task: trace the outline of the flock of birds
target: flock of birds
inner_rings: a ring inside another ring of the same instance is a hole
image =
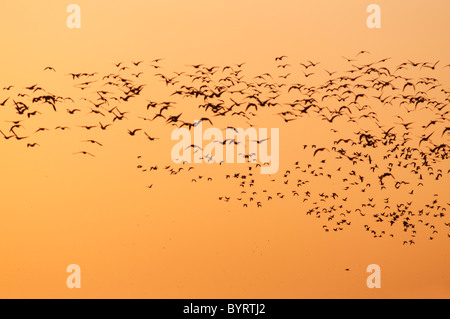
[[[113,65],[114,71],[108,74],[92,73],[65,73],[81,97],[57,95],[37,84],[18,88],[13,85],[3,87],[0,93],[0,114],[5,113],[15,117],[0,128],[4,141],[20,141],[28,148],[40,147],[39,135],[50,132],[76,129],[103,135],[120,123],[133,123],[122,133],[152,142],[171,138],[169,134],[161,137],[162,127],[185,127],[192,131],[199,122],[226,130],[252,126],[261,118],[270,118],[273,127],[294,126],[303,120],[320,129],[327,142],[306,144],[304,138],[289,149],[298,158],[275,175],[265,176],[255,172],[255,168],[268,163],[258,163],[255,154],[237,154],[248,159],[245,168],[224,172],[223,176],[206,176],[203,164],[158,164],[154,158],[147,164],[139,154],[137,169],[147,174],[163,172],[170,176],[186,176],[191,184],[210,183],[222,179],[234,185],[218,198],[222,202],[237,202],[244,208],[253,206],[258,208],[272,201],[290,199],[298,202],[307,215],[317,219],[325,232],[337,232],[346,229],[361,218],[364,230],[374,237],[400,237],[404,245],[413,245],[419,232],[425,233],[424,237],[432,240],[442,231],[450,238],[450,221],[445,213],[450,206],[445,180],[450,172],[448,161],[449,153],[450,91],[434,76],[435,72],[450,72],[450,66],[437,61],[424,62],[408,61],[392,66],[390,57],[362,63],[360,59],[372,57],[370,52],[360,51],[353,58],[342,57],[345,71],[332,71],[322,68],[319,61],[294,61],[286,56],[275,57],[274,72],[246,76],[246,63],[223,66],[187,65],[182,72],[164,72],[163,60],[119,62]],[[142,79],[146,76],[161,82],[159,92],[167,92],[166,98],[158,100],[144,93],[147,85]],[[75,151],[73,155],[95,157],[95,151],[104,145],[95,137],[81,141],[91,147]],[[56,123],[53,127],[36,125],[42,117],[55,112],[64,114],[69,124]],[[439,184],[446,197],[440,200],[440,191],[416,197]],[[214,154],[206,154],[203,159],[207,162],[214,162]],[[59,74],[55,68],[48,66],[42,72]],[[238,144],[237,140],[220,140],[220,144]],[[202,150],[200,146],[191,144],[192,151]],[[255,141],[265,143],[268,139]]]

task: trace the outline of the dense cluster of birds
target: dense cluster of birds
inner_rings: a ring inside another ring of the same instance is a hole
[[[162,139],[160,127],[195,129],[199,122],[228,130],[244,126],[254,126],[258,119],[270,117],[273,127],[296,125],[296,121],[307,121],[320,128],[328,142],[307,144],[303,139],[290,149],[300,158],[270,177],[255,172],[257,167],[268,163],[259,163],[255,154],[237,154],[248,159],[245,168],[238,171],[227,170],[222,176],[207,176],[200,171],[206,166],[187,163],[179,164],[145,163],[143,155],[138,155],[138,169],[145,173],[165,172],[169,176],[185,174],[192,184],[211,183],[220,178],[236,186],[217,198],[225,202],[239,202],[242,207],[261,207],[271,201],[286,199],[297,200],[306,214],[320,221],[325,232],[341,232],[361,217],[365,229],[372,237],[401,237],[404,245],[414,244],[419,230],[425,232],[428,239],[435,239],[442,226],[450,238],[450,223],[446,211],[450,205],[444,182],[450,172],[448,161],[449,154],[450,90],[443,85],[434,72],[450,72],[450,66],[437,61],[424,62],[410,61],[392,65],[390,57],[362,63],[363,58],[372,57],[370,52],[360,51],[353,58],[343,57],[344,71],[328,71],[317,61],[295,61],[286,56],[275,57],[274,71],[253,75],[245,74],[246,62],[220,67],[200,64],[188,65],[180,72],[166,72],[161,59],[115,63],[111,74],[89,73],[66,73],[81,98],[57,95],[37,84],[19,88],[9,84],[0,91],[0,111],[15,115],[0,130],[4,140],[21,141],[28,148],[39,148],[39,135],[49,131],[65,131],[74,129],[105,133],[119,123],[143,123],[138,127],[129,127],[122,133],[152,142]],[[71,120],[67,125],[59,123],[53,127],[42,127],[34,123],[51,112],[63,113]],[[157,100],[146,93],[147,84],[142,79],[147,75],[161,83],[160,91],[167,92],[165,100]],[[95,157],[95,152],[104,144],[93,137],[81,142],[92,147],[74,151],[74,155]],[[439,182],[446,198],[440,199],[440,192],[431,192],[429,196],[422,195],[424,202],[414,196]],[[214,141],[223,145],[239,142],[225,139]],[[214,162],[214,154],[206,154],[203,159],[207,162]],[[54,67],[48,66],[42,71],[58,74]],[[190,147],[194,153],[202,148],[193,143]],[[254,141],[266,144],[268,139]]]

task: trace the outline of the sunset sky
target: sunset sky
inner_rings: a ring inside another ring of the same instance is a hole
[[[297,160],[303,168],[309,163],[321,164],[300,145],[329,143],[331,132],[309,116],[286,124],[274,111],[255,118],[254,126],[280,129],[280,170],[272,176],[261,175],[255,167],[256,191],[284,192],[287,198],[264,202],[260,209],[253,203],[246,209],[235,199],[243,189],[232,179],[226,179],[225,175],[249,170],[240,164],[191,164],[193,171],[171,176],[161,168],[167,165],[182,167],[171,162],[171,127],[151,126],[137,117],[144,116],[148,101],[177,100],[177,110],[172,112],[194,120],[201,114],[194,101],[171,95],[172,90],[155,73],[193,72],[191,64],[222,67],[245,62],[242,75],[249,79],[266,72],[272,73],[275,81],[282,81],[275,57],[286,55],[284,62],[292,65],[292,76],[311,85],[320,85],[329,79],[325,70],[343,73],[351,66],[343,57],[355,58],[360,50],[371,51],[354,62],[360,64],[391,58],[386,64],[394,70],[401,63],[411,61],[438,63],[435,71],[412,69],[404,75],[416,80],[431,75],[437,78],[443,89],[450,89],[450,47],[448,40],[450,1],[405,0],[376,2],[381,8],[381,29],[369,29],[366,24],[368,1],[353,0],[281,1],[198,1],[55,1],[3,0],[0,5],[0,103],[11,97],[0,110],[0,130],[9,134],[11,121],[19,119],[13,108],[13,100],[28,87],[36,84],[55,94],[72,97],[75,102],[65,101],[56,113],[48,106],[17,130],[26,140],[0,139],[0,298],[450,298],[450,232],[448,215],[436,227],[440,234],[430,241],[428,232],[418,235],[414,245],[403,245],[401,227],[395,230],[395,237],[374,238],[362,227],[368,221],[357,214],[351,217],[352,225],[341,232],[324,232],[321,221],[305,214],[309,207],[291,195],[291,190],[281,183],[284,174]],[[103,76],[117,71],[115,64],[120,62],[129,67],[125,72],[145,72],[136,82],[145,85],[140,97],[129,103],[121,102],[119,108],[129,112],[127,121],[118,121],[104,133],[85,130],[79,126],[112,122],[102,117],[80,112],[79,117],[69,117],[65,108],[86,108],[97,96],[93,90],[76,88],[69,73],[98,71],[98,90]],[[417,203],[428,204],[438,197],[440,205],[450,208],[449,175],[444,173],[442,178],[416,190],[411,198],[402,193],[389,193],[393,202],[413,199]],[[400,114],[418,123],[429,119],[422,112],[400,113],[385,107],[378,115],[387,123],[394,123],[393,114]],[[66,26],[67,7],[72,2],[81,7],[81,29],[71,29]],[[81,289],[68,289],[66,266],[77,263],[81,269]],[[372,263],[381,266],[381,288],[368,289],[366,267]],[[300,62],[320,62],[315,77],[304,79]],[[310,186],[314,192],[333,191],[341,185],[321,180]],[[363,194],[337,189],[354,206],[363,198]],[[216,124],[223,129],[229,126],[248,127],[246,121],[231,119]],[[445,121],[431,138],[447,144],[449,134],[441,136],[441,127],[449,126],[447,113]],[[140,128],[159,139],[150,143],[141,133],[131,136],[126,131]],[[376,189],[364,194],[382,203],[387,194]],[[159,171],[142,173],[138,165],[160,167]],[[450,168],[447,158],[436,166],[446,173]],[[349,134],[351,127],[337,121],[336,128]],[[330,160],[322,166],[335,171],[338,165]],[[72,128],[66,132],[55,132],[56,124]],[[83,142],[91,138],[102,143],[102,147]],[[430,97],[445,101],[445,95],[430,93]],[[95,157],[73,154],[85,150],[93,153]],[[142,61],[142,67],[133,68],[132,61]],[[217,199],[232,195],[229,203]],[[25,147],[32,142],[40,143],[36,148]],[[49,65],[57,71],[43,71]],[[34,133],[40,127],[51,130]],[[308,188],[298,188],[302,196]],[[353,170],[351,163],[343,169]]]

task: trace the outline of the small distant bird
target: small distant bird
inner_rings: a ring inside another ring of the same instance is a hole
[[[94,155],[88,152],[84,151],[79,151],[81,152],[72,153],[74,154],[78,154],[91,155],[89,156],[96,157]]]
[[[137,132],[143,130],[141,129],[137,128],[139,129],[129,130],[128,129],[128,134],[131,136],[135,136],[135,135]]]
[[[100,146],[104,146],[102,144],[94,140],[86,140],[82,142],[88,142],[94,144],[96,144]]]

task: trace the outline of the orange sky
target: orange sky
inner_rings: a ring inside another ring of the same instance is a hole
[[[374,239],[363,228],[365,221],[357,215],[352,221],[353,226],[341,232],[324,233],[321,222],[305,215],[305,206],[291,198],[265,203],[262,208],[244,208],[237,201],[218,201],[218,196],[238,195],[241,190],[237,184],[224,178],[225,174],[244,169],[237,166],[218,167],[200,163],[191,175],[170,176],[161,172],[143,174],[136,165],[172,165],[170,157],[170,128],[147,129],[150,134],[161,138],[154,143],[128,136],[126,130],[145,125],[136,118],[118,124],[104,135],[95,135],[105,146],[98,148],[79,142],[93,137],[89,132],[76,127],[66,135],[40,132],[35,139],[41,146],[31,150],[22,142],[0,140],[1,159],[0,164],[0,298],[450,298],[450,263],[448,230],[439,227],[440,236],[432,241],[424,239],[411,246],[387,237]],[[15,94],[27,86],[38,84],[58,94],[80,98],[89,93],[74,89],[69,72],[97,72],[103,76],[115,70],[114,63],[144,60],[145,73],[139,81],[146,84],[142,98],[133,105],[141,116],[147,99],[166,100],[168,89],[152,75],[160,71],[149,67],[150,61],[161,57],[161,72],[187,71],[187,65],[199,63],[222,66],[245,62],[245,74],[279,73],[273,58],[282,55],[300,71],[299,63],[306,60],[321,61],[320,68],[342,72],[349,66],[341,56],[353,56],[361,50],[371,51],[365,62],[392,56],[391,66],[407,61],[440,61],[440,67],[450,63],[450,44],[448,40],[450,3],[446,1],[377,1],[381,8],[382,29],[367,29],[366,22],[368,1],[198,1],[76,1],[81,8],[82,29],[68,29],[66,23],[68,1],[5,1],[0,5],[1,52],[0,57],[0,89],[13,84]],[[293,162],[312,160],[298,145],[327,142],[330,136],[311,120],[303,119],[286,126],[278,117],[260,117],[259,127],[280,127],[280,171],[274,176],[258,176],[258,188],[291,192],[282,186],[271,187],[270,178],[280,178]],[[37,128],[64,124],[74,127],[95,121],[61,120],[67,114],[63,107],[58,114],[47,112],[22,133],[30,136]],[[416,193],[414,200],[429,203],[437,192],[441,203],[449,201],[448,178],[447,174],[443,179]],[[74,263],[81,266],[82,289],[67,289],[66,266]],[[380,264],[382,275],[382,289],[369,289],[366,285],[368,264]],[[0,130],[9,131],[8,121],[17,118],[14,113],[0,110]],[[450,68],[439,68],[434,74],[448,91]],[[77,156],[72,153],[86,149],[95,151],[96,158]],[[214,183],[190,181],[199,175],[214,177]],[[348,192],[349,202],[358,202],[360,195]],[[335,186],[320,183],[314,186],[317,191]],[[327,77],[324,73],[309,83],[319,83]],[[0,96],[1,103],[10,94],[2,89]],[[47,66],[55,67],[57,73],[42,70]],[[417,78],[426,74],[410,72],[409,76]],[[440,166],[445,172],[450,168],[447,161]],[[245,121],[231,123],[245,128]],[[78,101],[69,107],[84,106]],[[185,101],[185,114],[191,101]],[[374,191],[373,197],[384,196]]]

